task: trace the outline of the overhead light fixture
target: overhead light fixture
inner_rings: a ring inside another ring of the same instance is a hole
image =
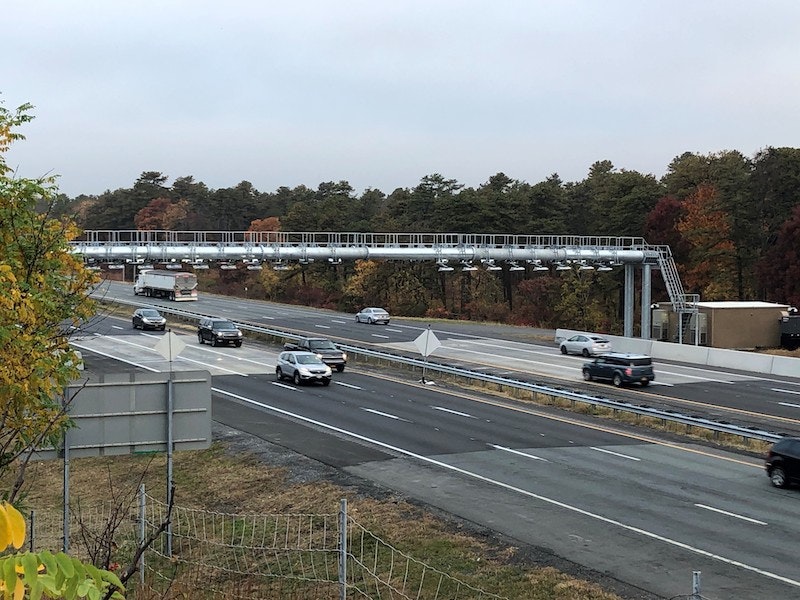
[[[209,265],[205,263],[199,262],[201,263],[195,263],[191,265],[193,269],[198,270],[205,270],[209,269]]]
[[[290,266],[288,264],[281,262],[273,262],[272,265],[273,270],[278,271],[285,271],[290,269]]]
[[[601,263],[596,266],[596,270],[599,272],[606,272],[611,271],[613,270],[611,266],[605,263]]]
[[[513,261],[508,261],[509,269],[509,271],[524,271],[525,267],[518,264],[517,262]]]
[[[487,271],[493,271],[502,270],[502,267],[496,264],[494,259],[482,259],[481,261],[485,267]]]
[[[225,270],[234,270],[237,268],[235,264],[227,263],[221,263],[219,266],[220,269]]]
[[[169,263],[170,264],[166,264],[166,269],[173,270],[179,270],[183,269],[181,264]]]
[[[571,270],[571,266],[563,262],[557,262],[556,265],[556,271],[564,271]]]
[[[454,268],[448,265],[448,259],[442,259],[436,262],[436,263],[438,267],[438,271],[441,272],[447,272],[454,271]]]
[[[527,262],[532,265],[532,270],[536,272],[540,272],[549,271],[548,267],[542,264],[542,261],[537,259],[538,260],[528,260]]]
[[[262,265],[260,264],[251,264],[246,266],[247,270],[251,270],[255,271],[262,270]]]
[[[579,270],[584,271],[593,271],[595,268],[591,265],[585,262],[586,261],[581,261],[579,268]]]
[[[124,264],[115,263],[107,264],[107,268],[110,270],[119,270],[124,269]]]
[[[473,265],[470,261],[462,261],[461,263],[462,267],[462,271],[477,271],[478,269],[477,267]]]
[[[329,256],[328,261],[331,265],[337,265],[342,264],[342,259],[334,257],[330,257]]]

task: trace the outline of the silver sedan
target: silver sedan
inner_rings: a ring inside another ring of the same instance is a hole
[[[577,334],[561,342],[560,347],[561,354],[580,354],[586,357],[591,356],[595,356],[608,353],[612,351],[612,347],[610,341],[598,335],[581,334]]]

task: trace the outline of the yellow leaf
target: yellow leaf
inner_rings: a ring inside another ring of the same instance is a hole
[[[4,551],[8,547],[11,542],[11,536],[7,513],[4,506],[0,505],[0,552]]]
[[[22,514],[12,505],[4,501],[3,506],[6,512],[11,540],[11,542],[16,549],[20,549],[24,545],[26,534],[26,521]]]
[[[14,593],[14,600],[22,600],[24,596],[25,592],[25,587],[21,579],[17,579],[15,588]]]

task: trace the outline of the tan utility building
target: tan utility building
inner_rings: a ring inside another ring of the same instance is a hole
[[[716,348],[737,349],[750,349],[758,347],[777,347],[781,346],[780,319],[790,305],[756,301],[717,301],[697,303],[698,312],[684,328],[681,341],[686,344],[698,344]],[[675,342],[679,341],[678,316],[673,310],[670,303],[660,303],[653,309],[652,320],[652,339]]]

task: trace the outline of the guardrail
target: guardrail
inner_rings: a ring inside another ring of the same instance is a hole
[[[336,344],[349,354],[359,355],[375,360],[381,360],[423,370],[441,373],[460,378],[469,379],[511,388],[528,391],[534,394],[544,394],[572,402],[580,402],[590,406],[597,406],[613,410],[709,430],[717,433],[770,442],[780,440],[784,435],[755,428],[741,426],[654,408],[535,383],[485,373],[388,352],[346,344]],[[299,339],[305,336],[284,330],[254,325],[233,320],[241,329],[274,338]],[[155,307],[162,312],[193,320],[209,315],[159,305]],[[115,298],[105,300],[124,305],[140,306],[142,302],[134,302],[123,299]]]

